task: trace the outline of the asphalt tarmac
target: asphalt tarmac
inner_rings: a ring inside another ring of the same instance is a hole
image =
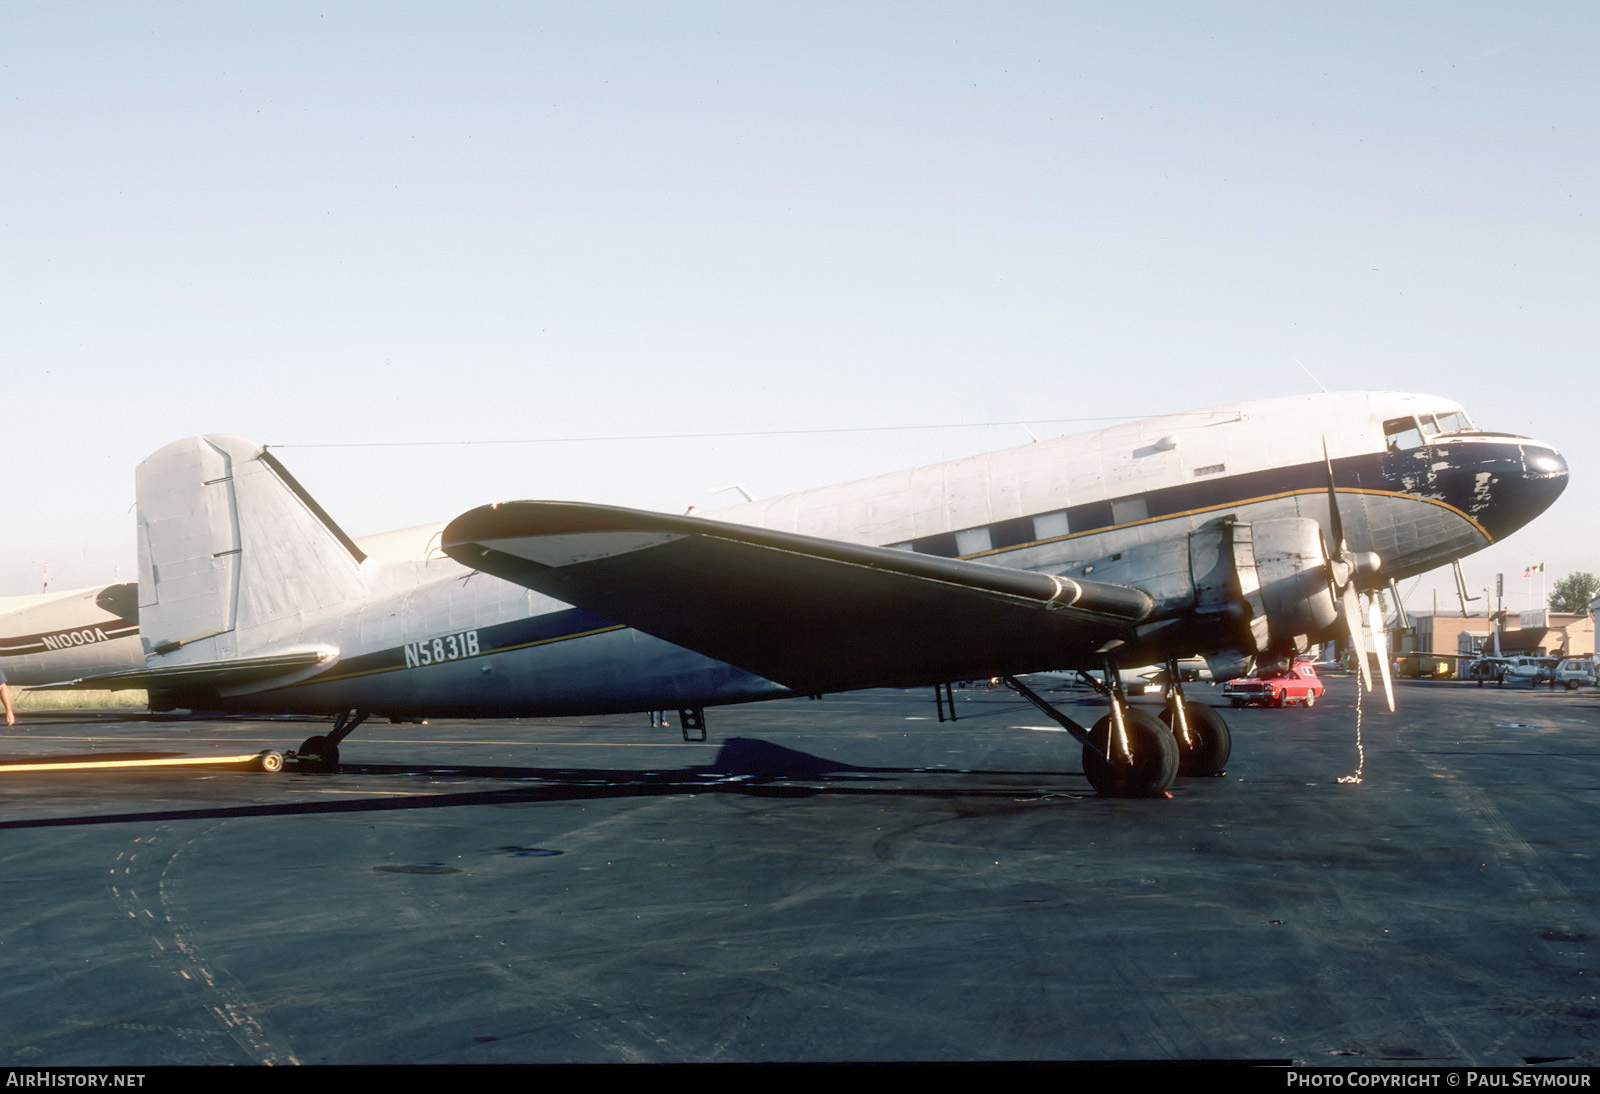
[[[1600,739],[1600,692],[1402,685],[1398,715],[1365,698],[1358,747],[1354,682],[1336,678],[1316,709],[1225,711],[1235,739],[1227,777],[1178,781],[1169,800],[1099,799],[1081,778],[1080,748],[1007,691],[957,691],[958,722],[939,724],[928,692],[872,692],[710,710],[704,744],[646,724],[646,716],[364,726],[344,744],[344,767],[333,775],[195,768],[0,773],[0,1060],[11,1066],[849,1061],[1278,1060],[1316,1066],[1593,1064],[1600,1041]],[[299,720],[181,720],[66,713],[31,716],[0,738],[0,760],[97,755],[223,755],[290,747],[326,726]],[[1098,716],[1085,693],[1056,693],[1083,722]]]

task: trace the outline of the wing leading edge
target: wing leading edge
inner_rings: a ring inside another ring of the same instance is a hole
[[[708,520],[581,503],[526,501],[478,508],[458,517],[443,530],[442,548],[457,561],[806,693],[970,679],[1091,663],[1094,652],[1127,637],[1152,608],[1151,598],[1137,589]]]

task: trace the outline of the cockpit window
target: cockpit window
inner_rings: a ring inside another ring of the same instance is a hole
[[[1450,412],[1444,414],[1440,414],[1436,416],[1440,430],[1447,433],[1471,430],[1473,427],[1471,422],[1463,412]]]
[[[1409,417],[1385,421],[1384,426],[1386,445],[1389,451],[1400,451],[1420,447],[1424,444],[1424,438],[1416,419]]]

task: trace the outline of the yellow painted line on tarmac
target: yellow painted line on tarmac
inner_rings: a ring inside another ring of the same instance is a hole
[[[167,758],[132,760],[82,761],[19,763],[0,761],[0,773],[150,767],[220,765],[255,763],[260,757],[259,752],[236,756]]]
[[[31,734],[0,735],[0,742],[20,745],[37,744],[43,742],[64,742],[71,743],[88,741],[126,743],[147,742],[162,743],[172,746],[180,743],[184,745],[203,744],[237,744],[237,736],[200,737],[185,735],[178,737],[171,735],[136,735],[104,733],[87,733],[68,735],[47,735]],[[263,735],[252,732],[249,736],[254,737]]]
[[[559,741],[531,738],[521,738],[510,740],[462,740],[440,737],[415,737],[396,739],[369,738],[357,735],[348,739],[347,743],[352,746],[365,744],[438,745],[485,745],[539,748],[549,747],[604,748],[676,747],[683,745],[702,745],[718,743],[715,739],[704,741],[682,741],[676,737],[657,741]]]
[[[640,741],[548,740],[531,736],[508,739],[462,739],[421,734],[398,738],[377,738],[358,733],[349,739],[350,745],[387,744],[414,746],[419,745],[480,745],[533,747],[608,747],[627,748],[709,743],[697,741],[684,742],[677,738],[665,736],[658,740]],[[0,744],[37,744],[44,742],[82,743],[86,742],[113,743],[120,745],[162,744],[167,746],[215,743],[237,743],[233,738],[198,738],[186,737],[180,742],[171,737],[141,737],[94,735],[46,737],[42,736],[8,737],[0,734]]]

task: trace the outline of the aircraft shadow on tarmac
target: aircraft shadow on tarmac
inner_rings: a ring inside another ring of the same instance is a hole
[[[898,777],[919,775],[1065,777],[1079,772],[999,771],[943,768],[858,766],[828,759],[758,739],[732,737],[723,743],[712,763],[672,769],[537,768],[433,764],[399,765],[344,763],[337,773],[287,774],[291,778],[328,778],[335,775],[410,778],[426,776],[454,779],[514,780],[540,784],[535,786],[437,793],[420,797],[380,798],[226,806],[0,820],[0,830],[259,816],[280,816],[550,802],[720,792],[766,797],[802,797],[831,793],[859,793],[930,796],[1016,796],[1017,786],[910,787],[897,782]],[[162,754],[139,753],[146,758]]]

